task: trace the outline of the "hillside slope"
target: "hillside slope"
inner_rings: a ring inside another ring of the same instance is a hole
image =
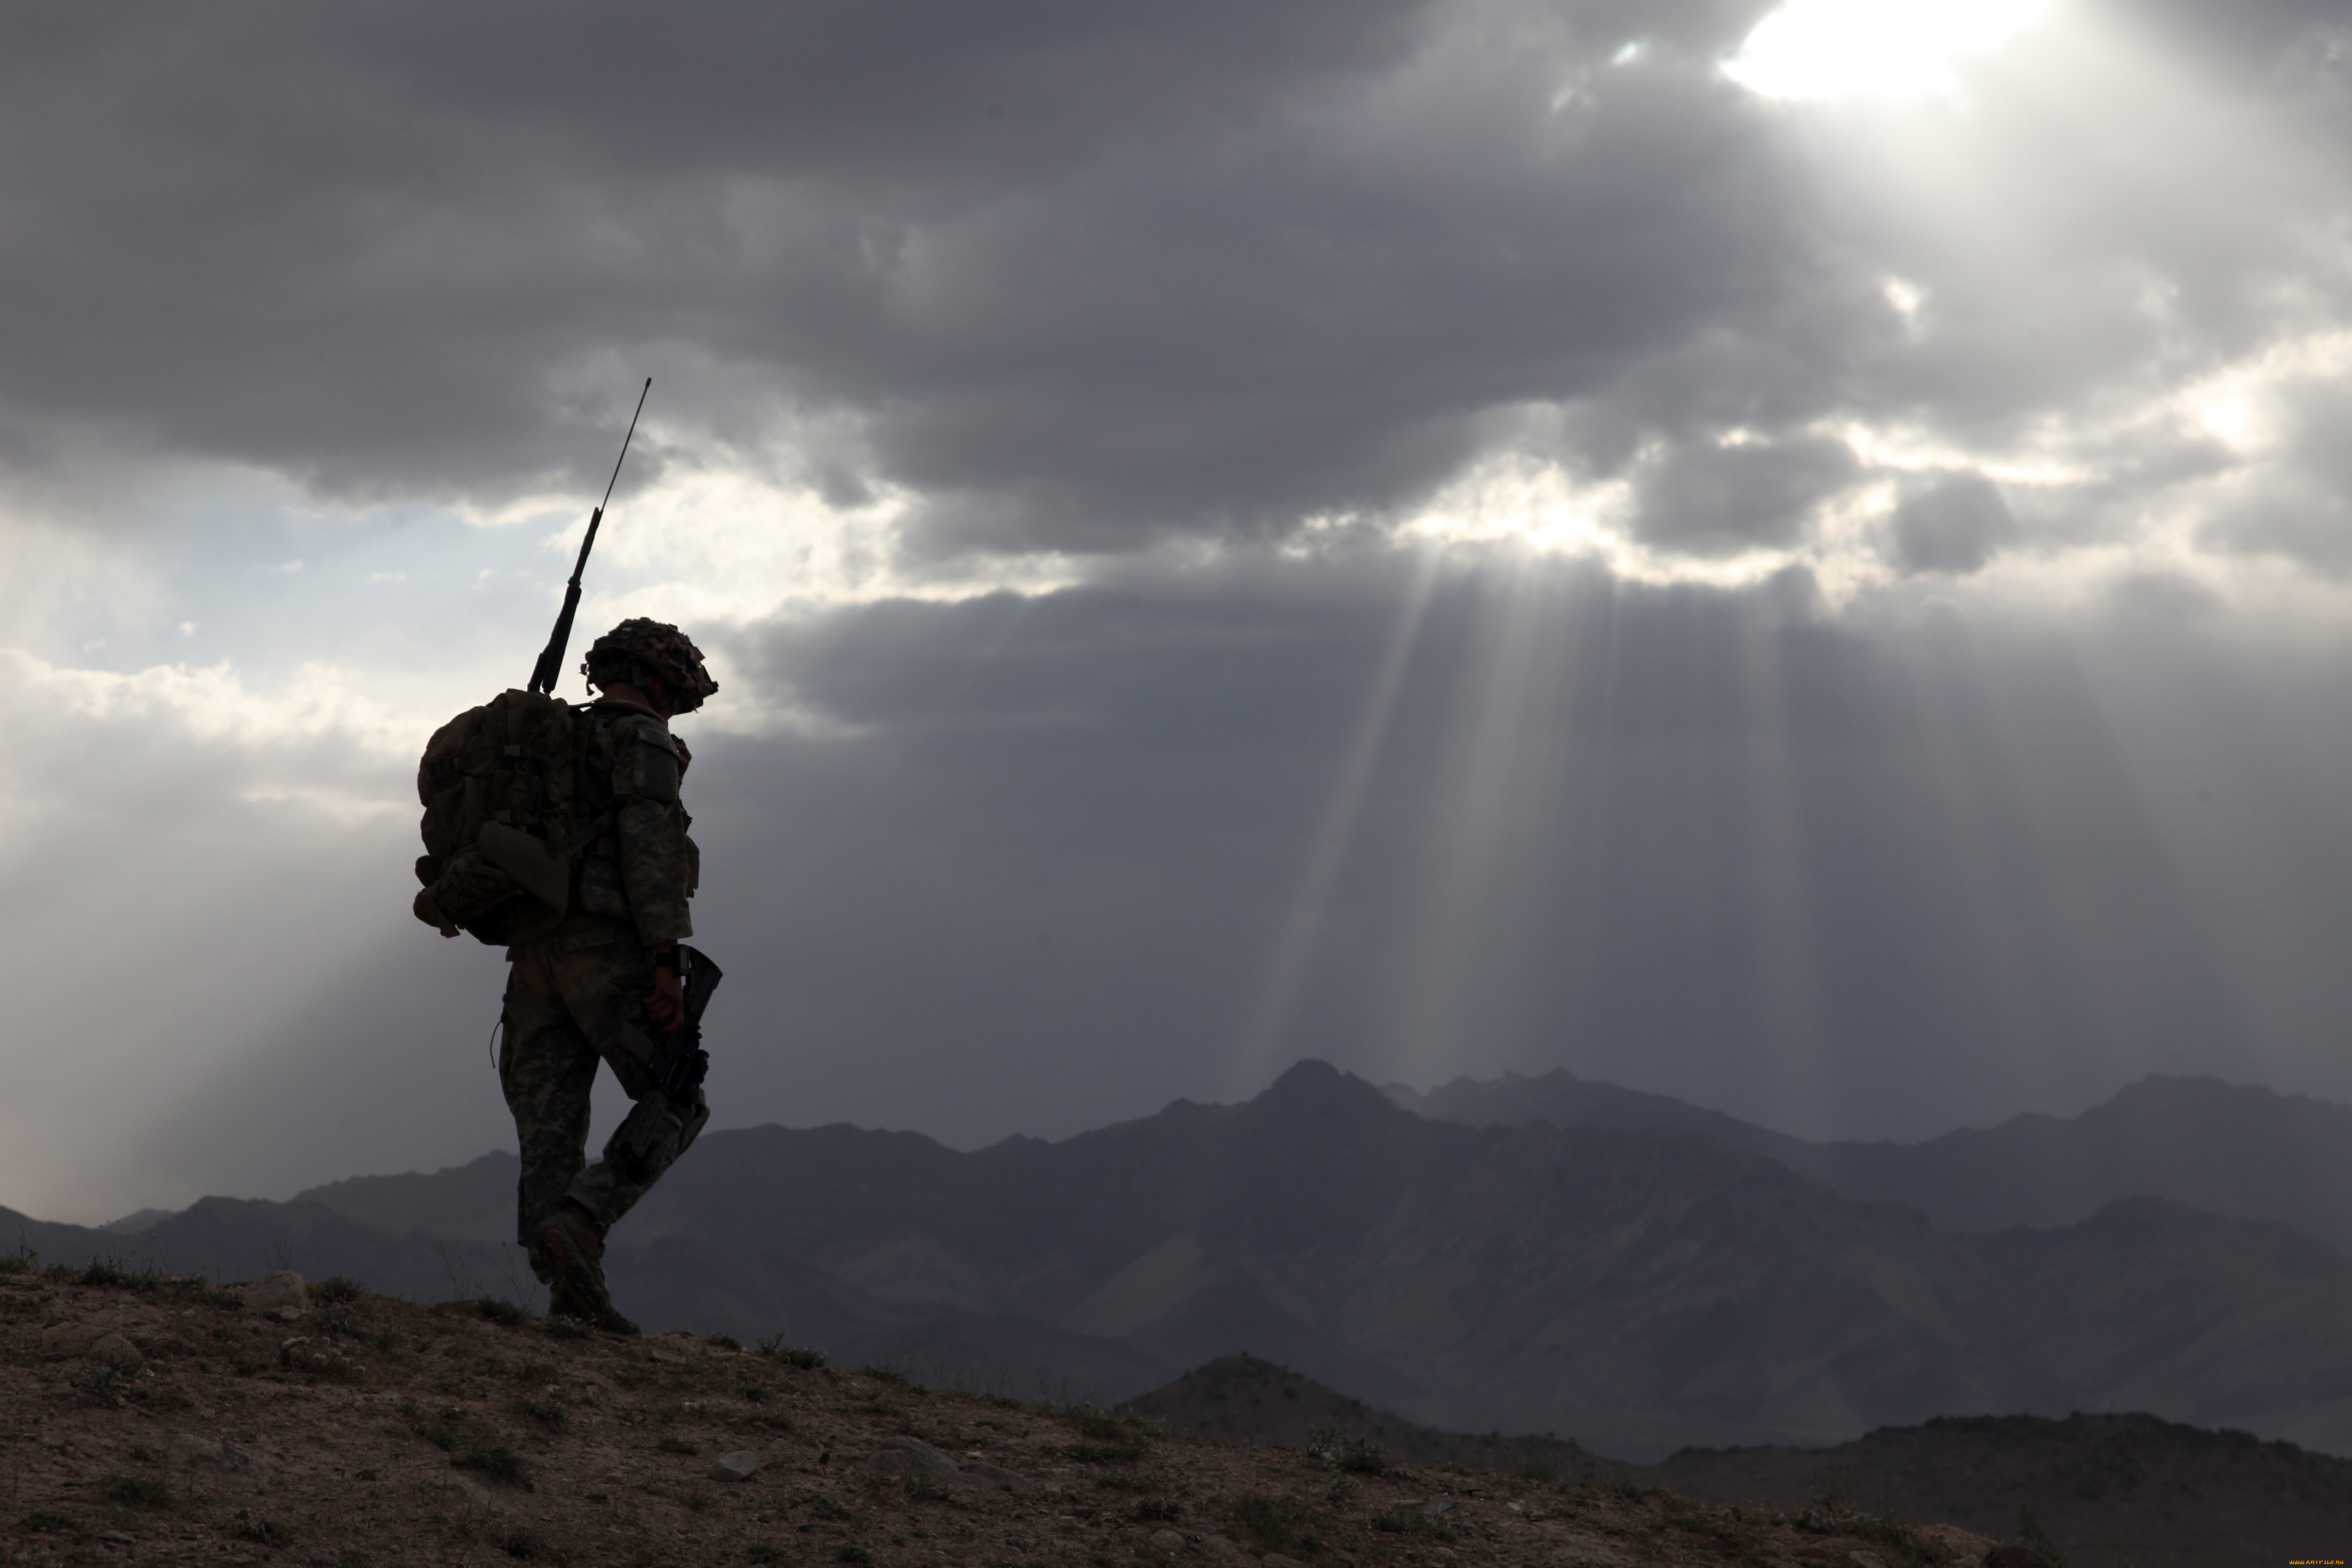
[[[289,1562],[367,1568],[461,1563],[1006,1564],[1010,1563],[1400,1564],[1456,1560],[1714,1568],[1740,1563],[1983,1564],[1985,1542],[1838,1511],[1789,1515],[1691,1504],[1670,1496],[1406,1469],[1348,1473],[1328,1454],[1233,1448],[1157,1433],[1082,1411],[919,1388],[893,1376],[806,1364],[684,1334],[630,1341],[564,1333],[529,1319],[486,1320],[471,1301],[433,1310],[371,1297],[260,1310],[197,1282],[58,1270],[0,1274],[0,1416],[11,1476],[0,1549],[13,1563]]]

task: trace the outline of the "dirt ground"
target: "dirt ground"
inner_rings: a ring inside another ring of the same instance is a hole
[[[1377,1451],[1333,1436],[1300,1448],[1237,1448],[1163,1434],[1130,1419],[914,1385],[887,1369],[843,1370],[779,1343],[761,1350],[679,1334],[625,1340],[534,1320],[500,1301],[419,1306],[319,1281],[294,1300],[290,1276],[252,1290],[92,1268],[46,1270],[7,1259],[0,1293],[0,1563],[280,1563],[345,1568],[423,1564],[1424,1564],[1759,1565],[1854,1568],[1981,1563],[1991,1542],[1837,1511],[1778,1514],[1689,1503],[1664,1492],[1388,1465]],[[2003,1548],[1983,1568],[2026,1568],[2041,1559]]]

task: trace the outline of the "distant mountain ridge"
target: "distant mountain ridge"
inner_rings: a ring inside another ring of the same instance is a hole
[[[1608,1460],[1570,1443],[1537,1436],[1475,1436],[1426,1428],[1362,1405],[1299,1374],[1250,1356],[1226,1357],[1129,1402],[1125,1408],[1167,1429],[1238,1445],[1306,1447],[1316,1442],[1370,1442],[1393,1462],[1511,1473],[1529,1469],[1566,1481],[1607,1481],[1657,1488],[1717,1503],[1800,1511],[1830,1494],[1882,1516],[1948,1521],[1997,1540],[2012,1532],[2022,1507],[2056,1538],[2076,1568],[2200,1568],[2284,1563],[2352,1529],[2352,1460],[2137,1415],[1941,1418],[1913,1426],[1883,1428],[1832,1448],[1684,1449],[1652,1466]]]
[[[1939,1415],[2137,1408],[2352,1453],[2352,1260],[2292,1230],[2135,1198],[2061,1230],[1950,1236],[1902,1208],[1856,1203],[1778,1163],[1689,1131],[1455,1125],[1403,1111],[1362,1080],[1307,1062],[1243,1105],[1172,1104],[1158,1115],[1051,1143],[1024,1138],[965,1154],[910,1133],[763,1128],[709,1134],[616,1233],[609,1263],[618,1300],[650,1326],[788,1336],[926,1376],[1115,1401],[1224,1354],[1247,1350],[1434,1427],[1557,1432],[1602,1453],[1647,1457],[1692,1444],[1826,1443]],[[210,1200],[133,1237],[36,1226],[32,1242],[51,1257],[92,1251],[237,1278],[280,1259],[432,1299],[473,1280],[528,1297],[532,1289],[504,1235],[510,1155],[432,1174],[332,1184],[286,1205]]]
[[[2284,1224],[2352,1255],[2352,1106],[2201,1078],[2149,1076],[2074,1119],[2026,1113],[1988,1129],[1962,1129],[1917,1143],[1804,1141],[1679,1100],[1585,1079],[1561,1070],[1533,1079],[1511,1073],[1488,1081],[1461,1078],[1424,1092],[1392,1084],[1382,1089],[1391,1102],[1417,1114],[1465,1125],[1511,1126],[1526,1121],[1625,1130],[1668,1128],[1697,1132],[1823,1182],[1848,1198],[1916,1209],[1942,1229],[1972,1232],[2075,1224],[2117,1200],[2157,1196],[2230,1217]]]

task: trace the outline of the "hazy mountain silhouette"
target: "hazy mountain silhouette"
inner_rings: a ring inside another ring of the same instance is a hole
[[[1562,1127],[1671,1128],[1697,1131],[1822,1181],[1847,1197],[1916,1208],[1945,1230],[1974,1231],[2072,1224],[2120,1199],[2157,1195],[2231,1217],[2280,1222],[2352,1254],[2352,1106],[2198,1078],[2150,1076],[2074,1119],[2023,1114],[1991,1128],[1959,1130],[1922,1142],[1809,1142],[1678,1100],[1554,1072],[1539,1078],[1459,1079],[1423,1093],[1393,1085],[1384,1090],[1392,1102],[1427,1117],[1469,1125],[1511,1126],[1534,1119]]]
[[[1829,1496],[1880,1516],[1952,1522],[1997,1540],[2013,1532],[2021,1508],[2030,1510],[2078,1568],[2210,1568],[2285,1563],[2352,1531],[2352,1461],[2235,1432],[2205,1430],[2140,1414],[1941,1418],[1913,1426],[1883,1428],[1832,1448],[1684,1449],[1652,1466],[1609,1460],[1560,1439],[1442,1432],[1367,1406],[1297,1373],[1253,1357],[1229,1356],[1128,1403],[1127,1409],[1169,1429],[1246,1446],[1372,1443],[1391,1461],[1664,1488],[1684,1496],[1740,1506],[1801,1510]]]
[[[2352,1450],[2352,1260],[2292,1230],[2135,1198],[2061,1230],[1952,1236],[1906,1209],[1856,1203],[1780,1164],[1685,1130],[1465,1126],[1406,1113],[1364,1082],[1307,1062],[1240,1106],[1172,1105],[1159,1115],[1051,1144],[1024,1138],[965,1154],[909,1133],[763,1128],[708,1135],[616,1234],[610,1267],[618,1300],[649,1325],[788,1335],[919,1373],[1118,1399],[1238,1350],[1275,1358],[1349,1394],[1444,1428],[1554,1432],[1605,1453],[1645,1457],[1689,1444],[1825,1443],[1939,1415],[2142,1408],[2200,1425],[2231,1425],[2335,1451]],[[287,1205],[208,1202],[132,1237],[80,1232],[93,1249],[214,1272],[257,1272],[277,1222],[296,1268],[350,1274],[412,1294],[448,1291],[452,1258],[494,1288],[521,1274],[513,1252],[480,1235],[510,1199],[510,1157],[432,1174],[331,1184]],[[74,1255],[63,1237],[35,1242],[55,1257]],[[475,1227],[455,1240],[428,1225]]]

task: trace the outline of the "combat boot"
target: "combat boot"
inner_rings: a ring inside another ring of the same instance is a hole
[[[539,1252],[550,1268],[551,1315],[573,1318],[611,1332],[631,1335],[640,1332],[637,1326],[613,1308],[601,1267],[604,1234],[591,1215],[576,1204],[567,1201],[541,1230]]]

